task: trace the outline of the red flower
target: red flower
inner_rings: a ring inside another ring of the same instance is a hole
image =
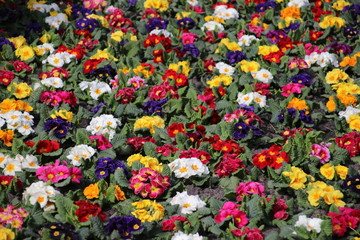
[[[267,166],[272,162],[272,158],[268,153],[267,151],[263,151],[260,153],[256,154],[252,157],[253,161],[253,164],[261,169],[263,169]]]
[[[315,41],[320,37],[322,36],[324,32],[322,31],[314,31],[310,30],[310,41]]]
[[[149,142],[156,143],[156,140],[150,137],[151,136],[145,137],[140,137],[134,136],[136,137],[130,138],[127,140],[127,144],[131,146],[135,151],[140,151],[143,146],[145,142]]]
[[[4,84],[5,86],[9,85],[14,78],[15,78],[15,74],[13,72],[4,70],[0,70],[0,83]]]
[[[216,167],[215,173],[220,177],[230,176],[233,173],[237,171],[241,168],[244,168],[245,166],[240,158],[237,158],[238,154],[234,153],[235,154],[225,153],[222,158],[220,162]]]
[[[243,229],[245,230],[237,229],[233,229],[231,230],[232,234],[239,238],[243,236],[245,236],[245,240],[263,240],[264,238],[262,233],[259,229],[255,228],[252,229],[248,228]]]
[[[29,65],[24,62],[20,61],[16,60],[18,61],[10,62],[8,63],[12,63],[16,71],[19,71],[26,70],[26,72],[28,72],[32,70],[32,69]]]
[[[270,62],[280,63],[281,61],[281,57],[285,55],[282,51],[276,51],[278,52],[274,52],[267,55],[263,56],[263,59]]]
[[[171,216],[170,219],[163,220],[162,223],[162,230],[165,231],[170,231],[177,230],[177,228],[175,224],[176,221],[178,221],[182,223],[186,223],[184,222],[188,221],[186,217],[182,216]]]
[[[104,150],[112,147],[112,145],[107,138],[103,135],[91,135],[93,136],[89,136],[89,138],[92,142],[96,141],[97,148],[101,150]]]
[[[161,154],[165,156],[169,156],[171,152],[174,153],[178,151],[179,151],[179,149],[174,147],[175,146],[168,144],[166,144],[163,146],[156,147],[156,152]]]
[[[0,186],[6,186],[10,185],[12,180],[13,180],[14,176],[4,175],[0,175]]]
[[[86,61],[85,60],[84,67],[84,74],[88,74],[89,73],[93,70],[96,69],[97,65],[101,63],[104,59],[90,59]]]
[[[63,68],[61,68],[57,67],[59,68],[54,68],[51,70],[52,76],[53,77],[65,78],[66,79],[70,77],[69,73],[67,72],[69,71]]]
[[[39,140],[36,146],[36,154],[49,153],[58,150],[60,147],[60,143],[55,140],[50,140],[52,141],[46,140]]]
[[[179,159],[180,158],[189,158],[194,157],[200,159],[203,164],[207,164],[211,159],[211,155],[207,152],[202,150],[194,149],[190,149],[188,150],[182,150],[180,153]]]
[[[90,217],[93,216],[97,216],[103,221],[105,221],[107,217],[108,216],[104,213],[103,213],[101,208],[99,204],[98,203],[94,203],[94,204],[88,201],[84,200],[80,200],[73,203],[79,207],[76,211],[75,214],[78,218],[79,222],[84,222],[89,221]]]
[[[183,123],[174,123],[170,125],[167,130],[169,137],[175,137],[177,133],[179,133],[180,132],[185,134],[185,130],[184,125]]]
[[[209,72],[212,72],[214,69],[216,64],[213,60],[213,58],[211,58],[207,60],[202,60],[204,64],[204,68]]]
[[[136,96],[134,95],[135,93],[135,89],[130,87],[126,87],[122,89],[119,89],[115,97],[121,104],[127,104],[131,102]]]

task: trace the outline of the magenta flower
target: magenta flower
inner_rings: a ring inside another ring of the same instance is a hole
[[[237,201],[241,201],[243,197],[243,196],[248,195],[257,194],[263,197],[265,196],[264,191],[264,186],[260,183],[251,181],[249,182],[243,183],[239,183],[239,186],[235,189],[236,191],[237,197]]]
[[[112,145],[107,138],[103,135],[91,135],[93,136],[89,136],[89,137],[92,142],[96,141],[97,148],[100,150],[104,150],[112,147]]]
[[[320,162],[323,164],[329,161],[330,159],[330,152],[328,148],[331,144],[332,143],[323,144],[325,143],[322,143],[318,144],[313,144],[312,146],[312,150],[310,154],[310,156],[314,156],[320,159]]]
[[[297,83],[291,83],[287,84],[282,87],[282,91],[281,95],[282,95],[286,97],[290,96],[291,93],[300,93],[302,92],[301,88],[305,88],[305,86],[301,84]]]

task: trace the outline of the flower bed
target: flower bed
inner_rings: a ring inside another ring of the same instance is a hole
[[[360,174],[360,111],[358,105],[360,91],[359,38],[360,5],[346,0],[279,0],[275,1],[253,0],[200,1],[196,0],[137,0],[121,1],[87,0],[81,1],[32,1],[0,1],[0,172],[0,239],[267,239],[360,239]]]

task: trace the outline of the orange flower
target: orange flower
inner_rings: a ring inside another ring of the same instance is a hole
[[[290,6],[292,7],[287,7],[280,11],[282,12],[280,12],[281,16],[280,19],[284,19],[288,17],[290,18],[301,19],[300,14],[300,9],[296,7]]]
[[[346,94],[341,94],[341,93],[336,95],[337,97],[340,101],[342,103],[347,107],[347,106],[356,104],[357,103],[357,99],[354,95]]]
[[[87,187],[85,188],[83,192],[86,198],[88,199],[99,198],[99,194],[100,190],[99,191],[98,183],[94,184],[91,184]]]
[[[293,98],[288,104],[287,108],[294,108],[298,110],[306,110],[306,114],[310,113],[309,112],[308,109],[309,109],[307,105],[306,106],[306,102],[305,100],[301,100],[297,98]]]
[[[6,131],[0,130],[0,138],[4,143],[5,145],[9,147],[12,146],[12,142],[14,137],[14,131],[12,130],[8,130]]]
[[[125,200],[126,198],[124,193],[118,185],[113,186],[115,187],[115,196],[118,201]]]
[[[333,112],[336,108],[336,104],[334,100],[334,96],[330,96],[328,102],[327,101],[326,106],[329,112]]]

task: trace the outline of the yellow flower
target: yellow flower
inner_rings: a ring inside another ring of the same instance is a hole
[[[260,66],[260,64],[254,61],[249,61],[251,62],[244,60],[243,59],[240,63],[240,67],[242,71],[247,73],[248,72],[257,72],[259,70]]]
[[[296,7],[290,6],[291,7],[287,7],[281,10],[280,13],[281,16],[280,19],[284,19],[288,17],[289,18],[301,19],[300,14],[300,9]]]
[[[140,128],[147,128],[149,129],[151,134],[155,133],[155,127],[162,128],[166,127],[165,126],[165,123],[163,119],[158,116],[150,117],[152,116],[145,116],[141,118],[136,120],[134,124],[134,130],[136,130]]]
[[[127,199],[126,198],[125,194],[118,185],[114,185],[115,189],[115,196],[118,201],[122,201]]]
[[[340,80],[345,81],[349,79],[349,77],[346,73],[339,69],[333,69],[333,70],[327,73],[325,77],[326,83],[330,84],[334,84],[339,82]]]
[[[261,55],[265,56],[271,54],[271,53],[279,51],[279,48],[275,45],[267,46],[263,45],[265,46],[259,46],[258,49],[258,54]]]
[[[119,42],[123,39],[125,35],[123,31],[119,30],[111,34],[111,39],[115,40],[115,41]]]
[[[334,204],[338,207],[343,207],[345,206],[345,202],[344,202],[340,199],[343,198],[343,193],[341,191],[337,190],[333,190],[333,191],[326,192],[323,197],[324,201],[329,205]]]
[[[10,38],[7,39],[12,42],[14,45],[16,49],[24,45],[25,45],[26,41],[26,38],[25,40],[24,36],[21,35],[21,36]]]
[[[113,59],[114,61],[118,61],[118,59],[117,59],[108,52],[107,53],[107,49],[103,50],[99,50],[98,48],[97,53],[90,57],[90,59],[99,59],[103,58],[108,59]]]
[[[141,65],[139,65],[134,69],[133,70],[133,71],[138,77],[140,73],[146,78],[149,78],[152,74],[153,76],[153,72],[149,69],[149,70],[145,67]]]
[[[160,204],[156,203],[155,199],[152,201],[147,199],[142,201],[132,203],[132,204],[136,209],[135,211],[131,212],[135,217],[141,220],[141,222],[150,222],[163,219],[165,211],[165,208]]]
[[[339,99],[341,103],[345,105],[345,107],[346,107],[350,105],[355,105],[357,102],[357,98],[353,95],[349,94],[345,94],[339,93],[335,96]]]
[[[127,158],[127,164],[131,167],[133,162],[138,161],[142,163],[146,167],[158,172],[162,172],[162,164],[155,158],[148,156],[143,156],[140,154],[134,154]]]
[[[192,68],[190,68],[190,62],[186,61],[181,61],[177,63],[171,63],[168,68],[169,69],[171,69],[177,72],[178,73],[184,74],[185,76],[189,76],[188,75]]]
[[[331,112],[335,111],[336,107],[336,104],[334,100],[334,96],[330,96],[328,102],[327,101],[326,106],[329,112]]]
[[[211,88],[220,86],[222,84],[226,86],[230,85],[232,83],[233,79],[231,76],[225,74],[221,74],[218,76],[213,76],[215,77],[211,80],[206,82],[209,86]]]
[[[349,119],[347,122],[349,123],[349,128],[353,130],[360,131],[360,116],[358,115],[351,115],[350,114]]]
[[[44,33],[40,39],[41,42],[44,43],[48,43],[51,39],[51,35],[47,33],[45,33],[45,35]]]
[[[131,69],[125,66],[126,67],[124,67],[121,69],[119,69],[119,72],[121,72],[125,74],[126,76],[131,70]]]
[[[15,234],[12,230],[11,232],[11,229],[8,229],[2,226],[0,226],[0,240],[11,240],[15,239]]]
[[[160,11],[164,11],[168,10],[169,6],[169,2],[166,0],[146,0],[144,3],[144,8],[148,8],[159,9]]]
[[[344,180],[346,177],[348,173],[348,168],[344,166],[340,165],[336,165],[338,166],[335,166],[335,170],[337,175],[342,179]]]
[[[71,122],[73,117],[73,113],[69,111],[65,110],[58,110],[60,111],[55,111],[55,113],[50,115],[51,118],[56,118],[56,116],[59,116],[63,118],[64,119],[65,119],[69,122]]]
[[[345,6],[347,6],[351,5],[350,3],[343,0],[338,0],[337,2],[333,3],[332,7],[337,10],[340,11],[342,11]]]
[[[360,86],[356,84],[349,82],[347,83],[341,83],[334,85],[333,86],[334,89],[338,89],[337,90],[336,92],[339,94],[360,94]]]
[[[103,16],[99,16],[95,14],[91,14],[86,17],[89,18],[95,19],[100,21],[103,27],[108,28],[109,26],[108,22]]]
[[[240,51],[242,50],[240,46],[237,42],[233,42],[228,38],[223,38],[218,45],[218,50],[217,48],[215,53],[220,53],[220,51],[219,46],[220,48],[223,44],[224,45],[226,46],[228,50],[235,51]]]
[[[313,206],[318,206],[319,204],[319,200],[324,196],[324,192],[320,189],[316,188],[314,188],[312,189],[308,191],[307,190],[308,195],[308,199],[309,203]]]
[[[38,3],[41,4],[46,4],[46,1],[29,0],[27,1],[27,5],[28,9],[33,10],[34,10],[33,5]]]
[[[23,45],[16,49],[15,54],[18,58],[19,56],[21,60],[24,61],[28,60],[34,57],[35,53],[32,47],[25,45]]]
[[[342,27],[346,23],[345,20],[339,17],[335,17],[330,15],[326,15],[323,20],[319,24],[320,27],[324,29],[328,27],[334,26],[338,29]]]
[[[305,188],[305,184],[304,184],[307,180],[307,174],[301,169],[297,167],[292,166],[291,168],[291,172],[283,172],[282,174],[290,178],[290,182],[289,186],[294,189],[296,190],[300,189]]]
[[[64,10],[67,15],[70,16],[72,13],[72,6],[69,4],[67,4],[67,6],[65,10]]]
[[[89,199],[99,198],[99,195],[100,191],[98,185],[98,183],[94,184],[91,184],[85,188],[83,192],[86,198]]]
[[[175,17],[178,21],[179,20],[183,18],[188,17],[190,16],[191,12],[180,12],[176,14]]]
[[[139,161],[144,157],[140,154],[134,154],[130,156],[129,156],[127,160],[127,165],[131,167],[133,162],[138,161]]]
[[[333,166],[329,163],[326,164],[322,166],[321,165],[320,172],[326,179],[331,180],[334,178],[335,174],[335,170],[334,166]]]
[[[32,91],[32,88],[27,85],[29,84],[25,83],[16,84],[18,83],[13,83],[6,89],[9,91],[13,91],[13,94],[15,97],[20,99],[25,98],[31,95]]]
[[[294,108],[298,110],[306,110],[306,113],[308,113],[308,109],[309,109],[307,105],[306,106],[306,102],[305,100],[301,100],[295,97],[296,98],[294,98],[288,103],[287,108]]]
[[[217,17],[211,16],[207,16],[203,19],[207,22],[212,21],[214,21],[218,23],[225,24],[225,23],[224,19]]]

